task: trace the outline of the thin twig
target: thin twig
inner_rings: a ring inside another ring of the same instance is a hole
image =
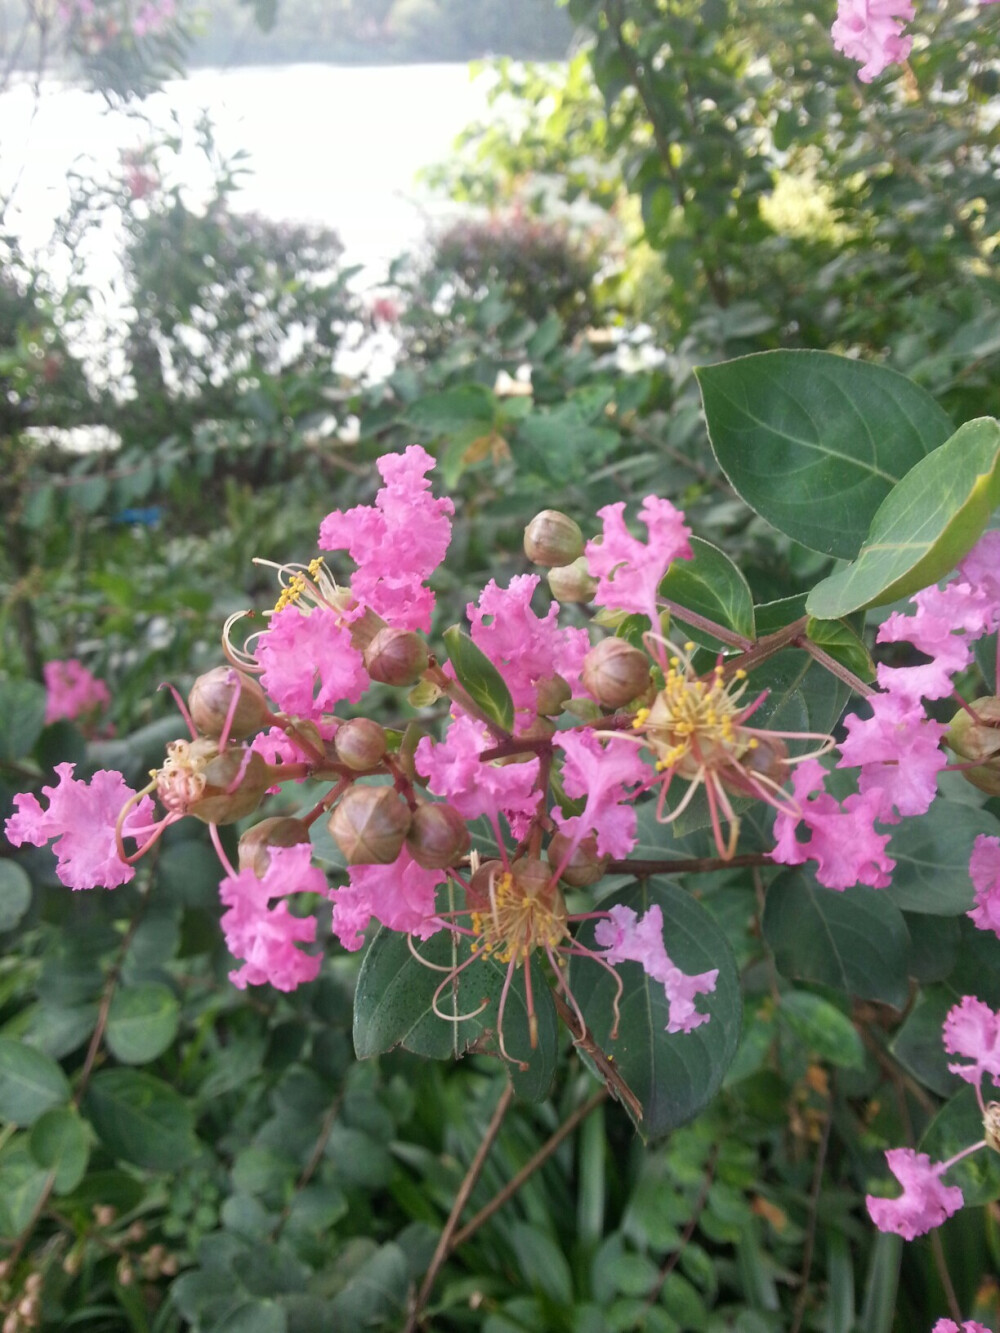
[[[634,1120],[641,1121],[643,1117],[642,1104],[613,1064],[613,1058],[605,1054],[585,1025],[581,1033],[578,1029],[579,1021],[574,1012],[559,993],[554,991],[552,997],[558,1014],[572,1035],[574,1044],[589,1057],[596,1067],[612,1095],[627,1107]]]
[[[682,1257],[685,1249],[694,1233],[701,1215],[706,1205],[713,1180],[719,1152],[719,1144],[713,1144],[709,1154],[701,1187],[690,1217],[681,1236],[677,1249],[670,1254],[662,1266],[656,1280],[647,1295],[645,1304],[649,1307],[657,1302],[665,1282]]]
[[[571,1132],[595,1109],[609,1096],[609,1089],[604,1085],[590,1099],[575,1110],[559,1128],[500,1191],[497,1195],[474,1216],[472,1220],[459,1230],[454,1236],[451,1247],[453,1251],[460,1247],[516,1193],[532,1174],[542,1166]]]
[[[796,1300],[790,1333],[799,1333],[808,1301],[809,1279],[813,1260],[818,1219],[819,1201],[833,1121],[832,1103],[828,1108],[824,1122],[815,1165],[808,1207],[808,1217],[804,1242],[800,1288]]]
[[[950,1314],[953,1320],[961,1326],[963,1319],[963,1313],[948,1269],[939,1229],[935,1228],[931,1232],[930,1239],[935,1267],[943,1287]]]
[[[793,646],[802,648],[821,666],[848,685],[852,690],[866,698],[876,693],[875,688],[863,681],[853,672],[834,658],[805,635],[801,635],[795,642]]]
[[[768,866],[774,864],[770,853],[745,853],[728,858],[714,857],[654,860],[626,859],[609,861],[607,868],[609,873],[633,873],[637,875],[648,875],[678,873],[701,873],[734,868]]]
[[[508,1081],[501,1095],[482,1140],[457,1192],[451,1211],[442,1231],[434,1254],[409,1314],[403,1333],[414,1333],[420,1321],[422,1311],[428,1300],[439,1271],[449,1255],[460,1217],[485,1164],[488,1155],[498,1135],[514,1095],[513,1084]]]

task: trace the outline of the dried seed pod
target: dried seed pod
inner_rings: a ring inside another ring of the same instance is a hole
[[[366,718],[356,718],[343,723],[335,735],[335,748],[338,760],[354,771],[365,771],[378,765],[386,752],[387,742],[385,730],[374,720]]]
[[[188,697],[188,706],[193,721],[199,732],[208,737],[217,738],[221,736],[234,696],[239,694],[228,733],[232,740],[246,739],[272,724],[273,716],[262,687],[255,678],[230,666],[219,666],[197,677]]]
[[[329,830],[343,853],[348,865],[390,864],[398,857],[411,821],[410,810],[392,787],[354,785],[342,796],[328,820]]]
[[[592,647],[584,658],[582,680],[588,691],[605,708],[619,708],[645,693],[650,684],[650,661],[643,652],[619,638],[609,637]]]
[[[413,813],[406,839],[407,846],[415,861],[425,869],[443,869],[458,863],[469,849],[471,838],[464,818],[448,803],[421,804]]]
[[[414,631],[387,627],[375,634],[363,652],[364,665],[373,681],[395,686],[410,686],[415,684],[429,665],[429,654],[425,640]]]
[[[584,540],[582,532],[578,524],[564,513],[554,510],[544,510],[537,514],[526,527],[524,535],[524,551],[529,560],[536,564],[547,567],[556,567],[569,565],[584,553]]]

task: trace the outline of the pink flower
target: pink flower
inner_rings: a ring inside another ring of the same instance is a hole
[[[536,712],[538,682],[559,674],[578,692],[583,659],[590,647],[589,636],[584,629],[558,627],[559,604],[551,603],[545,618],[538,617],[530,606],[530,600],[540,581],[538,575],[520,575],[512,577],[508,589],[503,590],[492,579],[481,593],[478,604],[469,603],[467,607],[473,641],[491,660],[502,676],[511,694],[516,710]]]
[[[566,861],[581,841],[591,833],[596,833],[598,854],[622,859],[633,849],[636,839],[636,812],[632,800],[637,790],[653,778],[653,771],[640,757],[637,747],[628,741],[612,736],[606,746],[592,730],[565,731],[554,737],[554,744],[563,750],[565,757],[562,769],[563,789],[572,798],[586,797],[585,809],[578,816],[566,817],[555,809],[552,816],[562,832],[571,837],[571,845],[567,850]]]
[[[979,835],[975,840],[970,861],[970,875],[976,891],[976,906],[967,913],[979,929],[992,929],[1000,937],[1000,837]]]
[[[884,822],[896,823],[901,815],[910,816],[926,813],[937,793],[936,775],[948,762],[939,744],[948,727],[927,718],[921,706],[889,693],[873,695],[868,701],[873,714],[868,720],[852,714],[844,720],[850,736],[838,746],[842,755],[837,767],[860,766],[859,789],[862,794],[876,790],[882,798],[875,817]]]
[[[261,683],[283,711],[301,717],[315,719],[342,701],[357,702],[369,683],[361,653],[352,645],[350,633],[332,609],[319,605],[306,614],[293,604],[270,616],[269,627],[258,639],[256,658],[262,669]]]
[[[71,719],[109,705],[110,697],[106,684],[91,674],[78,659],[48,661],[43,667],[43,676],[47,693],[45,717],[46,726],[59,719]]]
[[[825,772],[818,760],[806,760],[797,766],[793,778],[793,795],[800,809],[799,819],[780,811],[773,825],[777,843],[771,857],[780,864],[798,865],[812,859],[817,862],[816,877],[819,883],[832,889],[843,890],[859,883],[882,889],[890,883],[890,873],[896,863],[884,853],[889,836],[875,833],[873,824],[882,803],[882,791],[877,788],[866,793],[851,795],[841,805],[825,791]],[[800,821],[810,831],[810,840],[801,844],[795,837]]]
[[[536,813],[539,797],[536,787],[539,770],[539,759],[501,766],[480,761],[480,754],[494,743],[485,725],[466,716],[460,716],[452,720],[444,741],[436,742],[427,737],[422,738],[415,749],[416,768],[427,779],[432,792],[448,800],[463,817],[469,820],[485,815],[495,824],[501,812],[514,824]]]
[[[972,1320],[966,1321],[960,1326],[950,1319],[941,1318],[934,1326],[930,1333],[990,1333],[989,1329],[977,1322]],[[996,0],[980,0],[980,3],[992,3]]]
[[[609,919],[599,921],[595,930],[595,940],[606,952],[600,956],[609,964],[631,961],[639,962],[648,976],[664,985],[669,1007],[668,1033],[689,1032],[709,1020],[710,1015],[698,1012],[694,1002],[697,995],[712,993],[717,983],[718,969],[695,975],[684,974],[672,962],[666,952],[663,937],[662,909],[654,903],[640,919],[634,910],[623,905],[613,905],[609,911]]]
[[[902,35],[903,24],[914,17],[914,9],[910,0],[839,0],[837,18],[832,27],[833,45],[850,59],[864,63],[858,76],[861,81],[869,82],[889,65],[906,60],[912,45],[912,37]]]
[[[985,632],[991,632],[1000,618],[1000,530],[993,530],[985,533],[967,555],[959,562],[957,569],[963,580],[983,591],[993,604],[992,621]],[[980,3],[995,3],[997,0],[980,0]]]
[[[437,887],[446,880],[446,871],[425,869],[417,865],[405,845],[395,863],[354,866],[349,868],[350,884],[330,891],[333,902],[333,931],[346,949],[353,951],[361,948],[364,933],[373,917],[389,929],[425,939],[437,932],[442,923],[434,918]]]
[[[871,1219],[880,1230],[898,1234],[909,1240],[938,1226],[961,1207],[964,1201],[959,1186],[944,1186],[939,1177],[947,1167],[947,1163],[932,1163],[928,1155],[904,1148],[887,1150],[885,1155],[889,1168],[903,1187],[903,1194],[896,1200],[867,1195],[866,1202]]]
[[[984,1073],[991,1075],[994,1085],[1000,1087],[1000,1015],[976,998],[968,995],[949,1011],[943,1027],[943,1044],[949,1053],[965,1056],[973,1061],[973,1065],[949,1064],[949,1070],[978,1088]]]
[[[39,847],[56,838],[54,849],[57,856],[57,875],[61,882],[74,889],[112,888],[132,880],[135,870],[119,857],[115,834],[116,822],[123,807],[135,794],[118,771],[100,770],[87,782],[72,778],[75,764],[63,763],[54,768],[59,780],[57,787],[42,787],[42,794],[49,799],[48,809],[44,811],[34,794],[19,794],[14,797],[16,813],[6,821],[5,832],[12,845],[19,846],[26,842]],[[122,834],[136,840],[153,815],[153,803],[147,795],[129,813],[123,824]]]
[[[441,563],[450,541],[453,504],[448,498],[434,499],[424,474],[434,466],[434,458],[418,445],[409,446],[402,454],[383,455],[376,464],[385,484],[378,492],[374,506],[357,506],[345,513],[335,509],[320,525],[319,544],[323,550],[347,550],[359,568],[351,579],[353,597],[385,619],[392,627],[429,631],[435,595],[422,584]]]
[[[270,863],[264,876],[260,879],[249,868],[227,877],[220,883],[220,898],[229,909],[222,915],[221,924],[230,953],[246,960],[242,967],[230,973],[230,981],[239,988],[269,983],[279,990],[289,991],[317,976],[322,962],[322,956],[306,954],[296,947],[298,943],[313,943],[316,933],[316,920],[313,916],[297,917],[290,914],[287,897],[297,893],[327,894],[327,884],[323,871],[311,864],[311,848],[309,844],[269,848]],[[270,904],[273,899],[281,899],[273,908]]]
[[[589,570],[600,582],[593,600],[599,605],[649,616],[654,629],[659,629],[657,599],[659,585],[670,564],[677,558],[691,559],[693,553],[689,543],[690,530],[684,522],[684,516],[669,501],[647,495],[638,514],[648,529],[648,544],[629,534],[624,522],[624,502],[611,503],[596,512],[604,522],[603,540],[587,542],[585,553]]]

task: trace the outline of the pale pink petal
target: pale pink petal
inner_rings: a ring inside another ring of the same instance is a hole
[[[866,1202],[871,1219],[880,1230],[901,1235],[904,1239],[911,1240],[941,1224],[962,1206],[964,1201],[959,1186],[946,1186],[939,1180],[946,1164],[931,1162],[929,1156],[904,1147],[886,1151],[888,1167],[904,1189],[900,1198],[890,1199],[867,1195]]]
[[[427,779],[431,792],[448,800],[463,817],[470,820],[486,815],[494,823],[501,812],[510,822],[534,814],[540,797],[536,787],[539,771],[539,760],[535,758],[522,762],[500,766],[492,762],[483,763],[479,755],[496,743],[484,724],[463,715],[452,720],[444,740],[438,743],[427,737],[422,738],[415,750],[417,770]]]
[[[589,571],[600,580],[593,600],[599,605],[649,616],[655,628],[658,621],[657,595],[660,582],[674,559],[690,559],[693,553],[689,543],[690,531],[684,521],[684,515],[668,501],[647,495],[638,514],[648,530],[648,541],[644,542],[630,534],[624,523],[624,502],[611,503],[596,512],[604,524],[602,540],[588,542],[585,551]]]
[[[298,717],[316,719],[343,701],[357,703],[369,683],[361,653],[352,645],[349,629],[342,624],[333,610],[322,605],[306,614],[293,604],[270,617],[268,630],[259,637],[255,656],[262,669],[261,683],[283,711]]]
[[[945,1048],[949,1053],[963,1056],[973,1061],[973,1065],[949,1064],[949,1070],[974,1086],[978,1086],[984,1073],[990,1075],[995,1086],[1000,1086],[1000,1015],[973,996],[963,996],[962,1001],[948,1012],[943,1029],[943,1040]]]
[[[914,9],[910,0],[839,0],[837,17],[832,27],[833,45],[848,58],[863,63],[858,76],[861,81],[869,82],[889,65],[906,60],[912,45],[912,37],[902,35],[903,24],[914,17]]]
[[[949,761],[938,743],[947,730],[947,725],[930,720],[919,705],[892,694],[874,694],[868,701],[872,711],[871,718],[848,715],[844,723],[849,735],[839,746],[841,757],[837,767],[860,766],[859,789],[862,795],[875,790],[881,795],[876,818],[884,822],[897,822],[900,815],[911,816],[926,813],[937,793],[936,775]]]
[[[991,929],[1000,937],[1000,837],[979,835],[975,840],[970,861],[970,875],[976,891],[976,905],[968,914],[979,929]]]
[[[636,816],[633,802],[636,792],[654,777],[653,771],[640,755],[638,747],[629,741],[611,736],[605,742],[591,729],[558,733],[553,743],[564,752],[562,771],[563,788],[569,797],[586,797],[585,809],[578,816],[564,817],[558,809],[552,811],[555,822],[572,840],[566,854],[568,860],[576,846],[591,833],[596,834],[598,854],[621,859],[630,853],[636,841]]]
[[[817,861],[816,878],[821,885],[841,891],[860,883],[879,888],[888,886],[895,863],[884,851],[890,836],[876,833],[873,826],[882,800],[879,790],[849,796],[841,805],[825,791],[825,773],[818,760],[807,760],[797,766],[793,778],[793,794],[800,811],[799,818],[779,811],[773,830],[778,841],[771,857],[780,864],[798,865],[810,860]],[[799,842],[795,832],[801,823],[810,833],[809,841]]]
[[[349,867],[350,884],[329,891],[333,904],[333,929],[344,948],[353,951],[361,947],[364,932],[373,918],[389,929],[425,939],[437,932],[442,923],[434,917],[437,887],[446,881],[445,870],[426,869],[416,864],[405,845],[398,859],[390,865],[363,865]]]
[[[697,1011],[694,1001],[698,995],[712,993],[717,985],[718,968],[696,975],[685,974],[673,964],[666,951],[663,938],[662,909],[654,903],[640,919],[632,908],[619,904],[611,907],[607,919],[599,921],[595,929],[595,941],[605,951],[601,956],[609,964],[631,961],[638,962],[648,976],[664,985],[669,1008],[668,1033],[689,1032],[709,1020],[710,1015]]]
[[[271,847],[267,872],[260,878],[249,868],[225,878],[220,885],[220,898],[228,909],[220,920],[229,950],[235,957],[245,959],[243,966],[230,973],[230,979],[240,990],[249,985],[270,984],[282,991],[292,991],[301,983],[315,979],[321,967],[322,956],[306,954],[296,945],[315,941],[316,923],[314,916],[299,917],[291,915],[286,898],[295,893],[312,893],[326,896],[327,886],[323,872],[311,863],[311,848],[307,843],[291,847]]]

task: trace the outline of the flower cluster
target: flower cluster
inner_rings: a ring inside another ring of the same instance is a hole
[[[43,667],[43,676],[46,692],[45,725],[63,719],[88,719],[110,704],[110,695],[105,683],[96,677],[76,658],[46,662]]]
[[[860,62],[859,79],[864,82],[870,82],[890,65],[904,62],[909,56],[913,43],[913,35],[904,32],[905,25],[915,17],[913,0],[838,0],[837,16],[831,30],[834,46],[848,58]],[[984,4],[993,3],[997,0],[979,0]]]

